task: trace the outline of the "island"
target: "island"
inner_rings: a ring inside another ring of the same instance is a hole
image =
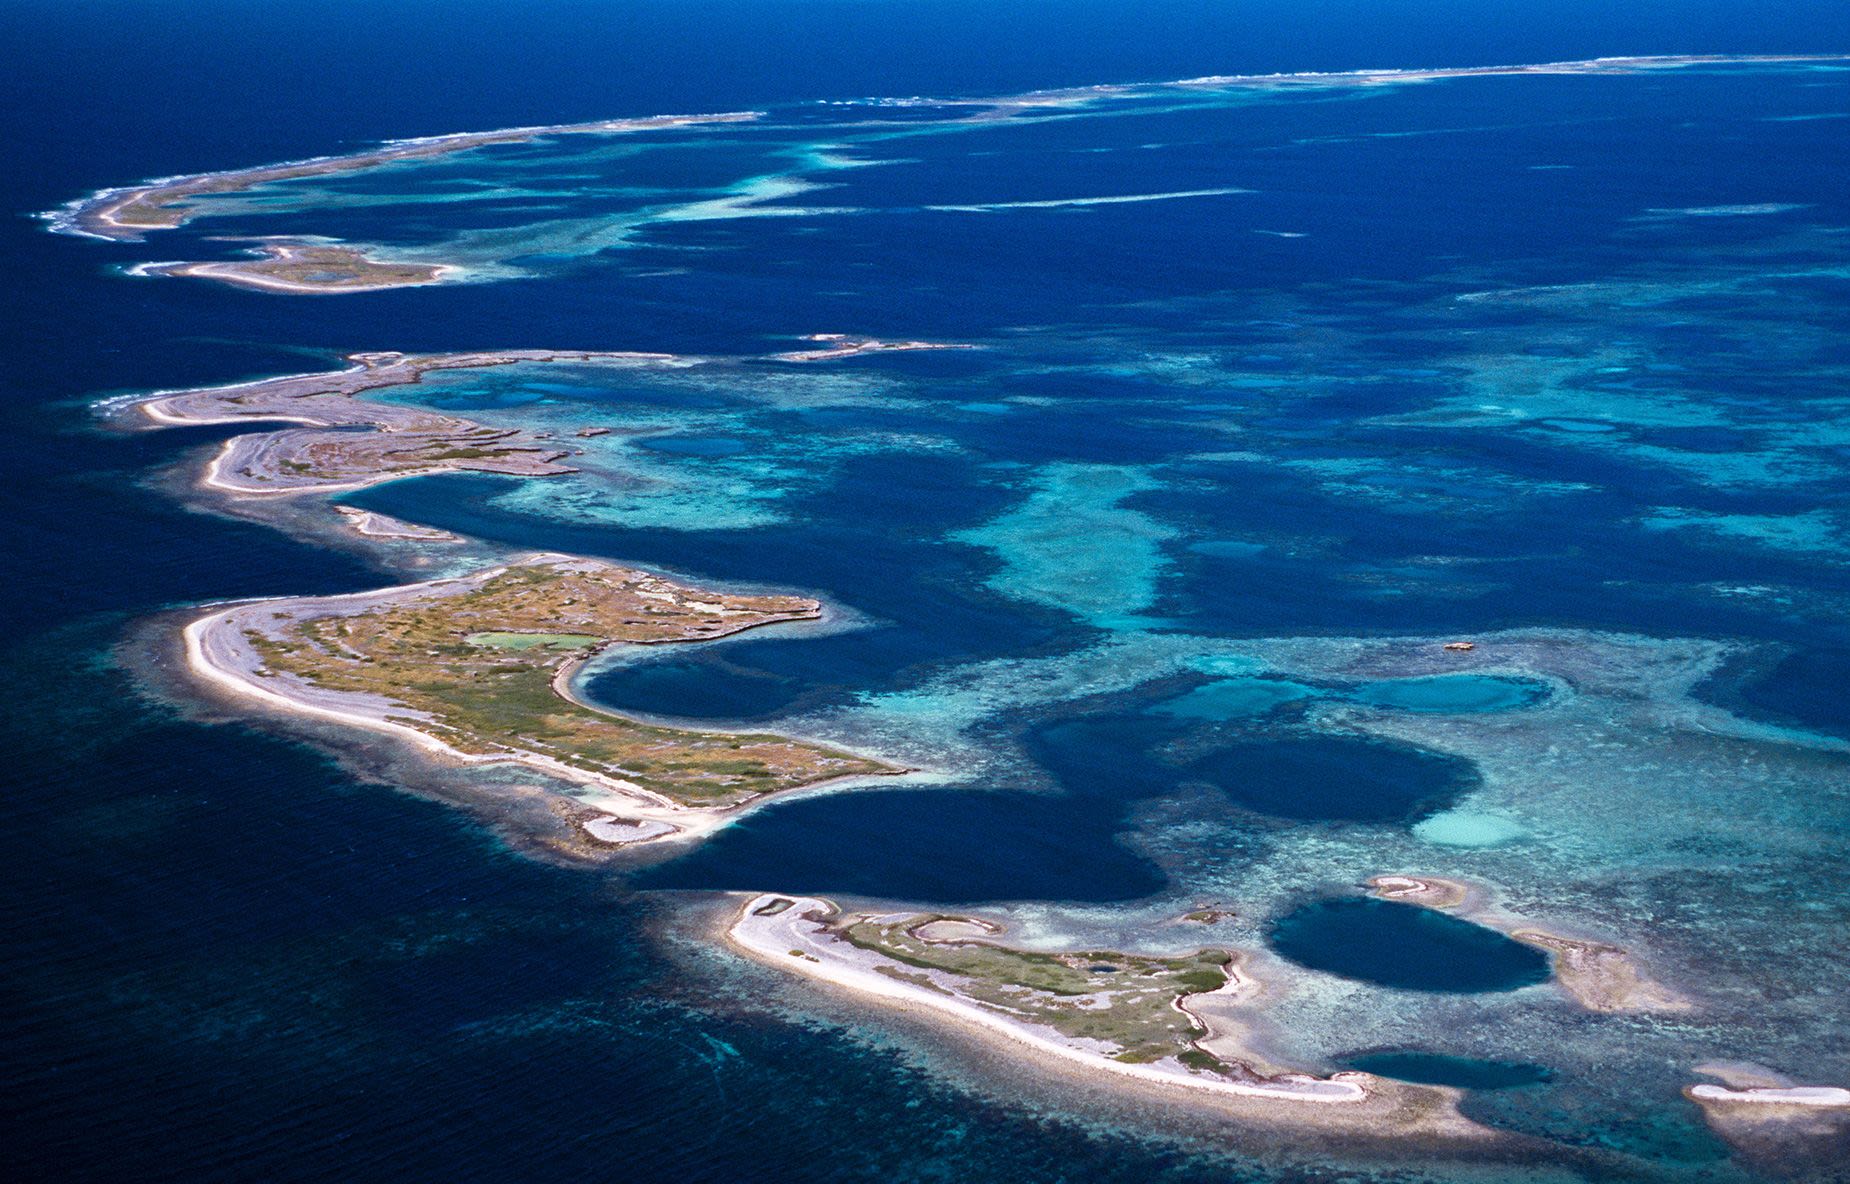
[[[166,394],[128,404],[127,413],[161,427],[279,420],[306,427],[233,437],[208,466],[202,484],[225,494],[260,495],[340,492],[403,477],[464,470],[522,476],[557,476],[575,471],[562,462],[571,452],[520,431],[495,428],[414,405],[374,402],[355,397],[370,390],[418,382],[427,372],[533,363],[644,363],[671,360],[670,354],[517,350],[431,355],[384,352],[351,354],[348,369]]]
[[[445,282],[461,276],[464,270],[454,265],[375,259],[356,246],[288,240],[264,239],[252,252],[252,259],[211,262],[180,262],[139,265],[130,269],[134,274],[206,278],[257,290],[298,294],[332,294],[420,286]]]
[[[350,595],[257,601],[218,609],[193,620],[184,630],[188,667],[222,691],[280,710],[397,736],[453,762],[515,762],[590,788],[590,802],[632,829],[590,831],[607,841],[626,841],[711,830],[724,813],[774,793],[850,778],[900,772],[892,766],[826,746],[767,734],[688,730],[645,723],[596,708],[573,695],[570,679],[586,660],[613,646],[708,640],[772,623],[817,619],[822,606],[804,597],[699,591],[651,574],[590,559],[544,553],[465,575]]]
[[[1798,1084],[1790,1077],[1764,1065],[1750,1062],[1714,1061],[1693,1066],[1696,1073],[1720,1080],[1686,1085],[1683,1095],[1699,1107],[1707,1126],[1751,1161],[1775,1169],[1782,1178],[1833,1178],[1842,1165],[1846,1134],[1850,1134],[1850,1090],[1839,1086]]]
[[[817,979],[854,995],[933,1014],[1041,1054],[1041,1064],[1053,1070],[1061,1065],[1169,1092],[1177,1091],[1272,1119],[1294,1110],[1288,1121],[1341,1124],[1346,1130],[1479,1136],[1486,1132],[1455,1112],[1456,1091],[1397,1082],[1350,1070],[1323,1077],[1269,1067],[1243,1040],[1239,1022],[1219,1023],[1219,1013],[1257,988],[1239,969],[1240,954],[1221,947],[1168,956],[1097,950],[1046,952],[1015,948],[1000,941],[1001,927],[982,918],[938,913],[852,914],[821,898],[764,893],[743,903],[724,935],[735,948],[765,964]]]
[[[689,115],[671,115],[501,129],[394,140],[368,150],[222,171],[178,176],[127,187],[104,190],[77,201],[50,217],[53,230],[115,240],[138,241],[148,232],[176,228],[205,213],[199,199],[240,193],[267,184],[332,174],[357,172],[385,165],[428,159],[493,145],[516,144],[559,135],[610,135],[698,125],[747,121],[760,117],[756,111]]]

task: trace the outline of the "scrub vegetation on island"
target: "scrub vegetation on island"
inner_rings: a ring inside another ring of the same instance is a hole
[[[712,639],[767,624],[817,618],[821,605],[803,597],[699,592],[648,573],[569,556],[539,556],[473,575],[352,596],[257,602],[220,611],[195,625],[198,657],[221,675],[294,703],[367,723],[410,729],[465,757],[526,763],[660,806],[727,809],[772,793],[840,778],[894,771],[883,764],[828,747],[767,734],[693,731],[639,722],[580,702],[568,690],[569,677],[586,658],[607,647]]]

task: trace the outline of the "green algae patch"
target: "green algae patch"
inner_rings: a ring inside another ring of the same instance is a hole
[[[585,634],[558,634],[491,631],[471,634],[466,638],[468,644],[513,650],[525,650],[539,648],[554,650],[573,650],[586,648],[598,644],[601,639],[597,636]]]

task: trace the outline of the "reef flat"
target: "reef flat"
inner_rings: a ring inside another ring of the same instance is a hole
[[[166,394],[129,404],[128,413],[162,426],[284,421],[308,427],[235,437],[225,444],[202,478],[206,487],[231,494],[260,495],[337,492],[401,477],[462,470],[524,476],[555,476],[574,471],[562,462],[571,452],[518,431],[494,428],[415,406],[364,401],[355,397],[370,390],[416,382],[428,372],[542,362],[626,362],[666,360],[661,354],[516,350],[435,355],[364,353],[352,355],[350,369]]]
[[[571,556],[541,555],[473,574],[348,596],[267,600],[217,610],[195,620],[185,630],[188,663],[196,674],[222,689],[276,707],[407,738],[445,756],[466,761],[515,762],[603,791],[596,801],[624,819],[686,831],[712,824],[717,813],[777,792],[847,777],[892,772],[890,766],[822,746],[770,735],[690,731],[646,724],[596,709],[571,696],[568,680],[584,660],[613,645],[709,640],[766,624],[817,618],[822,606],[807,598],[698,591],[647,573]]]
[[[427,159],[492,145],[517,144],[557,135],[606,135],[712,123],[737,122],[756,118],[756,112],[734,112],[699,115],[672,115],[468,132],[393,141],[371,150],[245,168],[172,177],[135,186],[104,190],[74,203],[52,222],[55,229],[110,239],[136,241],[149,232],[179,227],[201,213],[194,203],[198,198],[234,194],[268,183],[364,170],[388,164]]]

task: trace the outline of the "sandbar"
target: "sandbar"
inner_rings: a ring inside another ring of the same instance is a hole
[[[460,536],[446,530],[409,523],[391,516],[350,506],[335,506],[335,511],[356,533],[371,538],[426,542],[458,543],[463,541]]]

